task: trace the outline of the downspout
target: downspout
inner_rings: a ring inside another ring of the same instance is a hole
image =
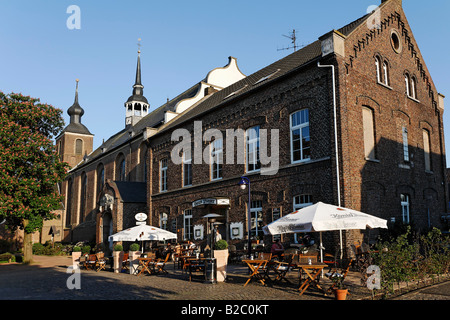
[[[336,168],[337,182],[337,190],[338,206],[341,206],[340,185],[340,173],[339,162],[338,147],[337,126],[337,115],[336,96],[336,92],[335,71],[335,66],[333,65],[320,65],[320,62],[318,62],[317,66],[321,68],[330,67],[332,71],[333,100],[334,122],[334,127],[335,149]]]
[[[334,123],[335,152],[336,169],[337,189],[338,206],[341,207],[340,184],[340,173],[339,162],[337,128],[337,117],[336,94],[336,90],[335,69],[335,65],[321,65],[319,60],[317,64],[319,68],[331,68],[332,72],[333,101]],[[342,230],[339,230],[340,238],[340,258],[342,259],[343,254],[342,235]],[[323,261],[323,254],[321,249],[321,261]],[[321,248],[322,246],[322,240],[321,242]]]

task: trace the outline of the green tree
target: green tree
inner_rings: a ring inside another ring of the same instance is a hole
[[[63,182],[69,166],[60,160],[52,140],[62,130],[64,123],[61,110],[47,104],[41,104],[39,99],[14,93],[6,94],[0,91],[0,221],[6,220],[6,226],[12,230],[19,228],[24,230],[24,261],[31,261],[32,250],[31,233],[42,229],[43,221],[57,218],[53,211],[58,208],[62,200],[56,187],[58,183]]]

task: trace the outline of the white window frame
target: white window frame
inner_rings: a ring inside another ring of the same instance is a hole
[[[262,201],[260,200],[252,200],[250,206],[251,224],[251,228],[250,233],[251,237],[255,237],[259,235],[258,234],[262,232],[263,217],[262,216],[263,211],[262,210]],[[261,228],[258,228],[258,221],[261,221]]]
[[[293,197],[293,211],[295,211],[309,206],[314,204],[313,202],[313,198],[311,194],[301,194]],[[298,243],[298,235],[296,232],[294,235],[294,242],[297,243]]]
[[[402,127],[402,131],[403,147],[403,159],[405,162],[409,162],[409,154],[408,137],[408,131],[406,127]]]
[[[255,172],[259,172],[261,167],[260,160],[260,126],[255,126],[246,130],[246,172],[248,173]]]
[[[298,110],[290,115],[290,135],[291,163],[299,163],[303,162],[310,161],[312,155],[309,155],[308,158],[305,158],[304,153],[305,148],[303,146],[303,129],[308,127],[308,132],[310,132],[309,119],[309,109],[304,109]],[[293,126],[293,116],[302,112],[306,112],[308,121],[301,122]],[[299,141],[300,145],[300,150],[294,150],[293,132],[299,129],[300,137]],[[300,159],[294,160],[294,151],[300,151]],[[311,144],[309,148],[311,154]],[[310,141],[310,133],[308,137]]]
[[[377,81],[378,83],[382,83],[381,74],[381,59],[379,57],[375,57],[376,72],[377,76]]]
[[[187,209],[183,210],[183,240],[193,240],[194,236],[194,227],[192,223],[193,220],[191,219],[193,218],[192,213],[192,209]]]
[[[383,61],[383,70],[384,80],[384,84],[387,86],[389,86],[389,74],[388,65],[386,61]]]
[[[400,196],[401,200],[402,218],[403,223],[409,224],[410,222],[410,200],[409,195],[405,194],[401,194]]]
[[[183,154],[183,161],[182,165],[183,165],[182,169],[183,175],[183,179],[182,184],[183,182],[183,187],[190,186],[192,186],[192,158],[186,159],[186,156],[184,152]],[[188,181],[186,181],[186,179],[187,177]]]
[[[168,214],[166,213],[160,213],[160,228],[164,230],[168,230]]]
[[[159,186],[160,192],[164,192],[167,191],[167,175],[168,159],[166,158],[161,160],[160,161],[160,166],[159,170],[160,176],[160,182]]]
[[[222,173],[223,167],[223,139],[217,139],[210,143],[211,152],[210,167],[210,176],[211,180],[218,180],[222,179],[223,171]]]

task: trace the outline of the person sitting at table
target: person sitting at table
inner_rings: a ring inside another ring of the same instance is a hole
[[[196,246],[192,241],[188,241],[188,247],[187,245],[188,249],[195,249],[196,247]]]
[[[284,252],[284,248],[282,244],[281,243],[280,239],[277,239],[273,244],[271,248],[271,252],[273,256],[277,256],[280,261],[282,259],[282,255]]]

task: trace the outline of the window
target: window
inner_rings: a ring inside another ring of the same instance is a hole
[[[293,198],[293,210],[295,211],[305,207],[309,206],[313,204],[312,199],[312,195],[308,194],[304,194],[302,195],[298,195]]]
[[[411,78],[411,97],[415,99],[417,99],[416,88],[416,79],[413,75]]]
[[[417,82],[415,77],[413,76],[411,77],[407,72],[405,75],[405,81],[406,93],[408,97],[415,99],[417,99],[416,89],[417,85]]]
[[[71,179],[68,180],[67,190],[67,194],[66,213],[65,227],[70,227],[72,222],[71,220],[72,208],[73,187],[73,180]]]
[[[408,132],[406,127],[402,127],[402,131],[403,147],[403,158],[405,162],[409,162],[409,155],[408,138]]]
[[[256,127],[249,128],[246,133],[247,137],[247,166],[246,168],[247,172],[252,172],[260,170],[261,165],[260,162],[260,126],[254,126]]]
[[[382,75],[381,77],[382,73],[381,66],[381,61],[379,57],[377,57],[375,58],[376,72],[377,76],[377,80],[380,84],[382,81]]]
[[[262,202],[261,200],[257,200],[255,201],[251,201],[251,206],[250,210],[251,218],[251,230],[250,235],[252,238],[257,237],[259,236],[260,238],[264,235],[262,230],[263,226]]]
[[[75,144],[75,154],[78,155],[82,155],[83,151],[83,140],[79,139],[76,139]]]
[[[293,210],[295,211],[314,204],[313,203],[312,195],[308,194],[303,194],[301,195],[294,196],[293,201]],[[304,234],[296,234],[298,233],[294,234],[294,242],[297,244],[303,235]]]
[[[83,222],[86,209],[87,191],[87,176],[85,172],[83,172],[81,178],[81,182],[80,209],[80,214],[79,223]]]
[[[310,136],[309,117],[309,113],[308,109],[303,109],[294,113],[290,115],[291,149],[291,163],[294,163],[310,159]]]
[[[222,173],[223,153],[223,140],[221,139],[217,139],[210,143],[211,153],[210,170],[210,174],[211,180],[215,180],[223,178],[222,177]]]
[[[187,209],[183,211],[184,225],[184,230],[183,239],[186,240],[192,240],[193,238],[193,234],[192,215],[192,211],[191,209]]]
[[[367,107],[363,107],[363,125],[364,145],[365,159],[375,159],[375,136],[373,110]]]
[[[183,186],[188,186],[192,185],[192,160],[190,156],[187,160],[185,152],[184,154],[183,152]]]
[[[410,206],[409,195],[403,194],[400,195],[401,200],[402,218],[403,223],[404,223],[408,224],[410,221]]]
[[[168,227],[168,217],[167,213],[160,213],[160,228],[164,230],[169,230],[167,229]]]
[[[97,195],[100,193],[103,188],[105,178],[104,173],[104,168],[102,164],[98,166],[97,173]]]
[[[387,86],[389,86],[389,70],[388,65],[386,61],[384,61],[383,64],[383,68],[384,84]]]
[[[119,162],[118,169],[118,178],[117,176],[118,181],[124,181],[126,180],[125,169],[125,159],[121,159]]]
[[[423,130],[423,142],[424,146],[423,148],[424,152],[424,156],[425,170],[427,171],[431,171],[431,156],[430,151],[431,153],[430,140],[430,136],[428,130]]]
[[[160,162],[160,192],[167,191],[167,172],[168,160],[166,159],[162,159]]]
[[[405,74],[405,80],[406,92],[407,96],[411,96],[410,78],[408,74]]]

